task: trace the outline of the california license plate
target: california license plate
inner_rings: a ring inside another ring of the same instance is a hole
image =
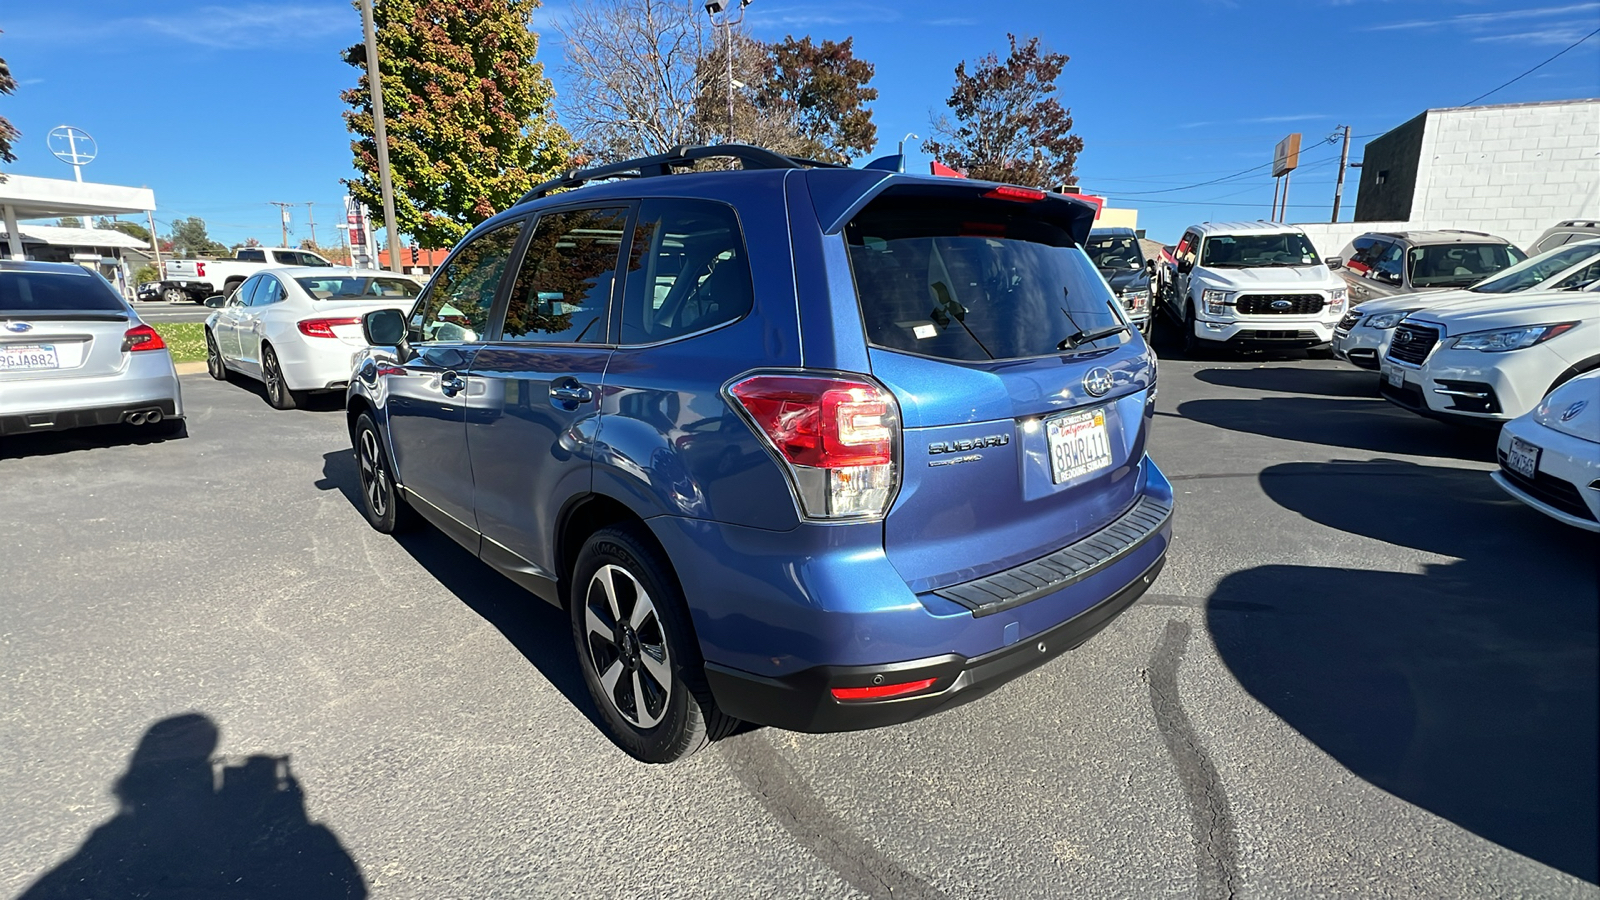
[[[1507,455],[1506,464],[1507,468],[1528,479],[1535,479],[1541,448],[1519,438],[1513,437]]]
[[[1053,482],[1059,483],[1111,466],[1112,460],[1105,419],[1104,408],[1088,412],[1068,414],[1047,420],[1046,424],[1052,467]]]
[[[1386,364],[1382,367],[1384,377],[1390,386],[1396,388],[1400,388],[1404,386],[1404,374],[1403,370],[1396,366]]]
[[[12,345],[0,345],[0,371],[38,369],[52,369],[59,368],[59,360],[57,349],[52,345],[47,344],[27,345],[10,344]]]

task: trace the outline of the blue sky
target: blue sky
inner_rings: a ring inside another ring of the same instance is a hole
[[[1359,136],[1373,137],[1430,107],[1458,106],[1516,76],[1600,25],[1600,1],[1548,0],[1518,3],[1465,0],[1199,0],[1141,3],[1028,0],[983,4],[942,0],[860,2],[755,0],[746,20],[760,39],[775,40],[787,34],[856,39],[857,54],[877,65],[879,147],[889,150],[908,131],[926,137],[951,88],[955,63],[1004,47],[1007,32],[1041,36],[1049,47],[1072,56],[1059,85],[1086,145],[1078,169],[1085,189],[1137,208],[1150,236],[1170,242],[1192,221],[1266,216],[1273,184],[1265,173],[1193,190],[1169,190],[1226,176],[1270,160],[1273,143],[1292,130],[1305,133],[1302,169],[1293,180],[1290,220],[1327,221],[1338,147],[1314,145],[1345,123]],[[20,83],[16,96],[0,98],[0,109],[23,133],[12,173],[72,177],[44,146],[49,128],[67,122],[93,133],[101,155],[85,170],[87,180],[152,187],[159,205],[158,225],[179,216],[201,216],[217,240],[278,242],[278,214],[268,201],[316,202],[319,240],[330,244],[350,157],[338,95],[356,76],[339,58],[340,49],[360,39],[360,16],[344,0],[286,0],[219,5],[171,0],[10,3],[0,10],[0,53]],[[1600,35],[1483,102],[1500,103],[1600,96]],[[564,8],[552,2],[539,12],[540,56],[560,91],[562,46],[550,24]],[[295,210],[292,241],[309,235],[304,206]],[[1347,183],[1345,220],[1353,208],[1354,184]]]

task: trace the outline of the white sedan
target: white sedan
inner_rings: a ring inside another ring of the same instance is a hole
[[[292,409],[308,392],[344,390],[351,375],[353,354],[366,347],[360,317],[373,310],[390,307],[407,313],[422,289],[414,279],[377,270],[319,267],[292,267],[258,272],[226,298],[212,297],[206,304],[217,309],[206,319],[207,366],[212,377],[222,381],[231,370],[264,382],[269,403],[277,409]]]
[[[1533,508],[1560,521],[1593,532],[1600,532],[1600,370],[1572,379],[1548,395],[1532,412],[1505,425],[1500,434],[1497,454],[1501,469],[1490,476],[1509,494]]]

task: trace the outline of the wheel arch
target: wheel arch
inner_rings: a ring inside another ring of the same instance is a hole
[[[1600,353],[1583,359],[1564,370],[1560,373],[1545,392],[1545,397],[1572,379],[1600,367]]]
[[[643,518],[625,503],[605,494],[591,493],[573,499],[559,514],[555,535],[553,559],[557,567],[558,593],[564,606],[570,604],[572,574],[583,545],[592,534],[607,527],[626,526],[641,540],[652,545],[666,562],[670,576],[681,585],[670,556]]]

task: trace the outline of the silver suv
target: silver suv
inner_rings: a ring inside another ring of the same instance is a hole
[[[1341,255],[1342,264],[1339,271],[1349,286],[1351,307],[1372,300],[1416,292],[1464,288],[1526,259],[1526,254],[1505,239],[1480,232],[1457,230],[1400,232],[1372,232],[1356,237]]]

